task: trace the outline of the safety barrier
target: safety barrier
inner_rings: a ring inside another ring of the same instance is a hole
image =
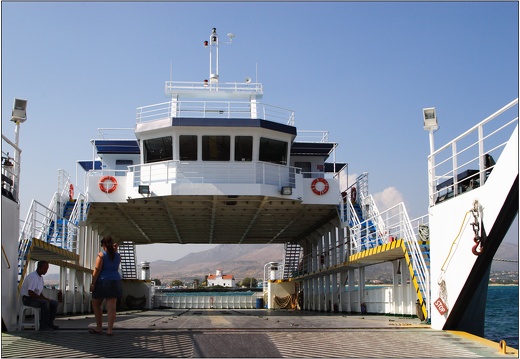
[[[154,308],[190,309],[256,309],[257,298],[263,298],[263,293],[258,292],[241,295],[221,295],[215,294],[199,295],[179,293],[156,293],[154,297]]]

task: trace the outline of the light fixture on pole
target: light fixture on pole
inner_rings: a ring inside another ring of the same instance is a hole
[[[22,123],[26,121],[27,117],[26,111],[27,105],[27,100],[19,99],[15,98],[14,101],[11,121],[15,122],[16,123]]]
[[[434,194],[436,190],[435,185],[435,163],[433,153],[434,155],[434,133],[439,127],[435,108],[434,107],[430,108],[423,108],[423,126],[424,130],[429,131],[430,152],[430,156],[428,158],[428,171],[429,189],[430,207],[435,203]]]
[[[26,111],[27,105],[27,100],[15,98],[14,101],[11,120],[15,123],[15,140],[14,163],[14,189],[15,197],[17,197],[16,193],[18,190],[20,170],[20,161],[19,138],[19,132],[20,124],[25,122],[27,119],[27,115]]]

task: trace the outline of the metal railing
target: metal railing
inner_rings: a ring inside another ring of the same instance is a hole
[[[495,162],[499,158],[513,131],[518,125],[518,98],[511,102],[453,140],[433,152],[427,157],[430,164],[428,176],[429,186],[429,202],[430,206],[461,194],[483,185],[494,166]]]
[[[329,131],[313,131],[299,130],[297,136],[295,140],[295,142],[311,142],[324,143],[328,142],[329,135]]]
[[[9,140],[6,136],[2,135],[2,144],[1,167],[2,171],[1,178],[2,191],[5,191],[12,196],[13,201],[18,202],[19,190],[20,161],[16,161],[16,159],[20,159],[21,151],[13,142]]]
[[[177,293],[174,295],[169,295],[165,293],[156,292],[153,299],[153,304],[154,308],[194,309],[255,309],[257,305],[257,299],[265,297],[262,292],[252,292],[251,294],[237,295],[226,295],[217,293],[200,295]]]
[[[428,241],[429,239],[429,215],[425,215],[418,217],[410,221],[412,228],[413,231],[416,237],[419,241]]]
[[[247,95],[252,93],[261,94],[263,93],[263,87],[261,83],[250,83],[245,82],[241,83],[235,82],[231,83],[225,82],[212,83],[206,82],[194,82],[172,81],[165,81],[165,93],[170,94],[196,92],[204,92],[208,93],[215,92],[238,93],[243,93]]]
[[[129,166],[129,172],[134,173],[134,186],[156,183],[211,183],[234,184],[262,184],[282,186],[295,188],[295,179],[296,175],[301,173],[301,169],[299,168],[263,162],[248,162],[202,163],[175,161],[160,162]],[[99,171],[91,171],[88,175],[99,175]]]
[[[36,238],[59,247],[70,251],[75,248],[75,244],[79,230],[78,225],[73,220],[65,218],[59,213],[49,208],[37,201],[33,200],[30,207],[20,234],[19,242],[28,239]],[[56,238],[63,238],[57,242]],[[79,216],[74,217],[79,219]]]
[[[33,200],[29,209],[25,220],[20,230],[20,235],[18,240],[19,280],[23,279],[27,262],[29,249],[34,238],[38,239],[63,249],[76,253],[79,234],[79,223],[86,219],[88,205],[83,194],[79,193],[70,214],[69,218],[64,218],[65,203],[69,202],[70,188],[71,183],[69,175],[64,171],[60,170],[58,177],[59,189],[54,195],[48,207],[37,201]]]
[[[147,122],[164,119],[170,119],[174,117],[191,118],[211,118],[234,119],[255,119],[259,118],[294,126],[294,111],[287,109],[258,102],[254,103],[242,101],[186,101],[170,101],[137,108],[136,119],[137,123]]]

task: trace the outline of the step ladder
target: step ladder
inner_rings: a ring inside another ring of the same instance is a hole
[[[122,279],[138,279],[137,275],[136,260],[136,246],[134,242],[130,241],[124,241],[119,246],[118,251],[121,256],[121,265]]]
[[[287,279],[295,277],[301,274],[299,271],[299,266],[301,259],[302,252],[302,247],[298,244],[288,242],[290,243],[285,243],[284,266],[283,279]]]

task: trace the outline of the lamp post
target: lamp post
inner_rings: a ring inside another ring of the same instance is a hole
[[[15,122],[15,140],[14,163],[14,193],[16,199],[18,197],[17,192],[18,192],[20,171],[20,160],[19,139],[19,134],[20,124],[26,121],[27,117],[26,110],[27,104],[27,100],[14,98],[11,121]]]
[[[434,152],[434,132],[439,128],[435,108],[424,108],[423,111],[423,129],[429,131],[430,153],[428,160],[428,173],[429,189],[429,193],[430,207],[435,203],[434,195],[436,191],[435,178],[435,162],[433,154]]]

